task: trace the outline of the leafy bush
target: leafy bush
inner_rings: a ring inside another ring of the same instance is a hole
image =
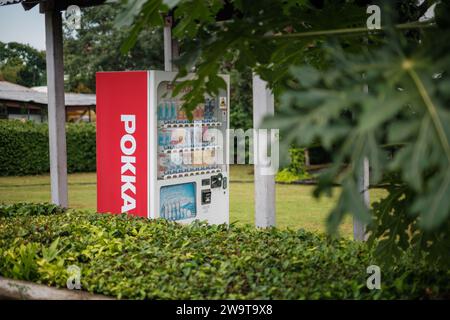
[[[94,123],[78,123],[76,124],[70,123],[66,125],[67,135],[67,142],[68,172],[91,172],[96,170],[96,128]]]
[[[15,203],[17,204],[4,205],[0,205],[0,217],[25,216],[48,215],[54,214],[61,213],[65,212],[65,209],[57,205],[48,203]]]
[[[351,214],[360,221],[368,225],[371,239],[378,246],[376,253],[387,262],[396,263],[399,252],[411,249],[421,255],[425,252],[431,263],[450,267],[450,234],[450,108],[449,71],[450,27],[448,11],[449,5],[439,1],[436,5],[436,16],[443,19],[430,30],[421,30],[414,38],[391,28],[376,46],[368,46],[359,52],[348,52],[345,44],[329,43],[327,50],[331,68],[323,70],[310,66],[291,67],[293,80],[280,98],[281,104],[277,114],[266,122],[266,127],[280,128],[280,135],[287,137],[282,143],[286,149],[293,141],[302,147],[319,142],[328,152],[332,152],[333,164],[325,171],[321,172],[315,195],[330,195],[337,181],[342,187],[339,197],[328,218],[328,230],[335,233],[347,214]],[[361,196],[359,182],[366,159],[370,166],[370,185],[383,185],[387,194],[373,208],[367,208]]]
[[[299,148],[291,147],[289,150],[290,158],[290,162],[288,166],[277,173],[276,178],[276,182],[284,182],[289,183],[300,180],[308,178],[310,176],[306,170],[305,156],[304,152],[305,148]]]
[[[13,175],[18,175],[37,174],[44,173],[49,171],[49,159],[48,128],[47,124],[39,124],[30,121],[26,122],[7,120],[0,120],[0,175],[4,176]],[[68,168],[68,172],[80,172],[95,171],[96,167],[96,145],[95,124],[86,123],[72,124],[66,124]]]
[[[305,160],[304,148],[297,148],[293,147],[289,150],[290,158],[290,163],[288,167],[289,171],[297,175],[303,175],[307,174]]]
[[[382,290],[367,290],[366,285],[366,268],[375,262],[366,244],[329,238],[300,230],[259,229],[249,226],[209,226],[199,222],[186,226],[163,220],[150,220],[123,215],[98,214],[81,211],[69,211],[63,214],[22,216],[11,214],[7,217],[0,217],[0,274],[6,277],[29,280],[65,288],[68,275],[67,266],[75,265],[81,268],[81,283],[83,289],[120,298],[181,299],[256,299],[346,298],[365,299],[390,298],[427,298],[446,297],[450,291],[449,270],[438,270],[433,266],[403,255],[402,260],[395,268],[382,269]]]
[[[305,175],[300,176],[293,173],[288,169],[290,168],[283,168],[282,170],[277,173],[275,178],[276,182],[288,183],[292,183],[300,180],[305,179],[309,176]]]

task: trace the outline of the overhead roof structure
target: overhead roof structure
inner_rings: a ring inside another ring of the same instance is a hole
[[[86,7],[98,5],[102,4],[107,0],[60,0],[56,1],[48,0],[0,0],[0,6],[5,5],[21,3],[25,10],[29,10],[39,4],[41,5],[40,12],[44,12],[46,8],[51,7],[56,10],[65,10],[68,6],[72,5],[76,5],[80,7]]]
[[[37,91],[27,87],[5,81],[0,81],[0,100],[6,100],[24,102],[29,102],[46,105],[48,104],[48,98],[47,93]],[[91,94],[65,93],[65,106],[96,106],[96,94]]]

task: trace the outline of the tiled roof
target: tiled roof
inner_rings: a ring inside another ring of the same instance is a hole
[[[40,2],[39,0],[0,0],[0,6],[14,4],[18,3],[22,3],[23,7],[27,10],[31,9],[32,8]]]
[[[17,3],[22,2],[22,0],[0,0],[0,5],[3,5]]]
[[[4,81],[0,81],[0,100],[6,100],[24,102],[30,102],[47,105],[47,93],[39,92],[29,88],[8,82]],[[65,93],[65,106],[96,106],[96,94],[91,94]]]
[[[64,10],[68,5],[73,4],[77,5],[81,7],[86,7],[99,5],[105,2],[107,0],[60,0],[55,2],[55,4],[59,9]],[[0,0],[0,6],[18,3],[22,3],[23,7],[27,10],[31,9],[32,8],[36,5],[41,2],[45,2],[45,0]]]

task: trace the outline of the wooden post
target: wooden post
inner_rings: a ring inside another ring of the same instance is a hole
[[[361,195],[366,206],[368,207],[370,206],[369,187],[369,162],[367,158],[364,158],[362,167],[361,172],[358,178],[358,188]],[[353,216],[353,231],[354,239],[360,241],[366,241],[366,226],[360,221]]]
[[[62,22],[61,13],[57,10],[51,8],[45,11],[46,45],[47,80],[49,140],[50,158],[51,198],[53,203],[66,207],[68,206],[67,175],[66,135],[65,130],[65,111],[64,88]]]
[[[269,227],[275,225],[275,176],[271,175],[261,174],[262,166],[256,158],[254,162],[254,178],[255,200],[255,225],[258,227]],[[274,97],[270,89],[267,88],[267,83],[261,79],[258,75],[254,74],[253,77],[253,126],[256,131],[261,125],[263,118],[267,115],[274,115]],[[259,146],[257,132],[253,135],[254,141],[254,156],[256,157],[260,154],[258,147],[266,148],[266,146]]]

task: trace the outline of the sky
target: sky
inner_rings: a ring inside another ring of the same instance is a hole
[[[16,4],[14,5],[0,6],[0,41],[3,42],[14,42],[12,41],[28,44],[37,49],[41,50],[45,50],[45,26],[44,15],[39,13],[39,5],[28,11],[24,10],[21,4]]]

